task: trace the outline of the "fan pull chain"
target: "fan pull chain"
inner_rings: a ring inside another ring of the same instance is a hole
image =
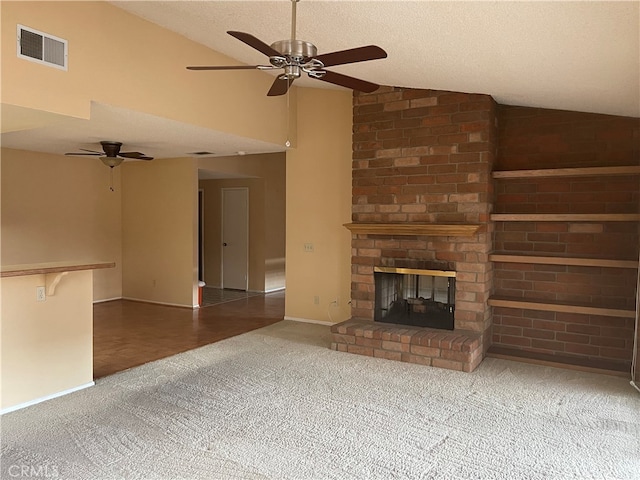
[[[113,185],[113,167],[110,167],[110,186],[109,188],[111,192],[113,192],[115,191]]]
[[[287,139],[284,145],[288,148],[292,145],[289,138],[290,134],[290,99],[291,81],[287,76],[286,106],[287,110],[286,116],[287,120]],[[291,38],[292,42],[296,39],[296,7],[298,0],[292,0],[292,10],[291,33]]]
[[[287,125],[287,139],[285,143],[285,145],[288,149],[291,145],[291,143],[289,139],[290,131],[290,86],[291,88],[290,84],[288,90],[287,88],[286,99],[286,105],[287,113],[286,111]]]

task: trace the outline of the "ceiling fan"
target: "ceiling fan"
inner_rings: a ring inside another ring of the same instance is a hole
[[[122,152],[120,151],[122,144],[121,142],[107,141],[101,141],[100,143],[103,149],[103,152],[99,152],[80,148],[84,153],[77,152],[71,153],[67,153],[64,155],[99,156],[103,163],[111,168],[115,167],[121,164],[124,159],[127,158],[139,160],[153,160],[153,157],[150,157],[140,152]]]
[[[187,66],[188,70],[242,70],[246,69],[273,70],[284,69],[283,73],[279,75],[273,83],[267,95],[276,96],[286,94],[293,81],[305,73],[312,78],[366,93],[370,93],[379,88],[377,84],[338,73],[326,70],[327,67],[385,58],[387,54],[383,49],[375,45],[371,45],[318,55],[316,46],[309,42],[296,39],[296,5],[299,0],[291,0],[292,4],[291,39],[277,41],[269,45],[250,34],[236,31],[228,31],[227,33],[269,57],[269,65],[213,66]]]

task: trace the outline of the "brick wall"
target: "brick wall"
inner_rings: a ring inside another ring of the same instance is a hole
[[[546,255],[555,254],[565,256],[584,256],[597,258],[631,260],[637,259],[637,226],[631,222],[612,222],[608,223],[600,222],[581,223],[557,222],[502,222],[495,225],[496,233],[494,247],[497,252],[512,254]]]
[[[499,106],[498,111],[499,126],[496,170],[507,170],[594,166],[639,165],[639,119],[519,107]],[[632,357],[633,319],[533,311],[500,307],[493,310],[493,344],[537,353],[612,362],[626,366]],[[631,269],[495,263],[495,294],[534,300],[552,300],[613,308],[634,309],[635,302],[636,271]],[[638,213],[640,204],[640,180],[639,176],[611,177],[594,177],[540,178],[496,181],[495,213]],[[638,222],[498,222],[495,226],[494,250],[498,253],[565,256],[638,260]]]
[[[353,142],[353,223],[461,223],[482,225],[481,231],[472,237],[457,237],[354,235],[352,242],[352,317],[373,321],[374,298],[373,269],[375,265],[453,270],[457,271],[455,329],[483,333],[490,327],[490,307],[486,304],[492,288],[492,264],[487,260],[491,249],[492,225],[489,219],[493,194],[490,174],[495,156],[495,103],[490,96],[437,91],[384,87],[371,94],[354,92]]]
[[[637,165],[639,149],[639,129],[640,119],[575,112],[500,105],[498,109],[499,125],[499,152],[496,162],[495,170],[510,170],[540,168],[581,167],[611,165]]]
[[[636,271],[631,269],[554,265],[540,265],[509,263],[499,263],[495,263],[494,278],[496,294],[516,298],[522,298],[534,301],[556,301],[565,303],[590,305],[607,308],[629,309],[633,310],[635,306],[635,293]]]

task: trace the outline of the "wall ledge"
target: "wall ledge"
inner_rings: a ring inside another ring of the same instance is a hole
[[[92,270],[115,267],[115,262],[73,262],[68,261],[64,262],[56,262],[29,264],[13,265],[3,265],[0,270],[0,277],[26,276],[29,275],[44,274],[61,273],[75,271]]]

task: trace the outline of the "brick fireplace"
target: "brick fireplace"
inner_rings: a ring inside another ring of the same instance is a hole
[[[481,362],[490,340],[491,314],[487,301],[492,289],[492,265],[490,261],[493,227],[490,217],[493,197],[491,175],[496,149],[495,103],[490,96],[439,91],[384,87],[371,94],[354,93],[352,223],[348,225],[352,233],[352,319],[333,327],[333,349],[460,370],[471,371]],[[378,267],[455,271],[455,309],[453,330],[412,327],[374,322],[375,296],[374,270]]]
[[[352,223],[347,225],[352,234],[352,319],[332,327],[332,348],[342,351],[471,372],[487,353],[496,356],[607,371],[629,371],[633,350],[640,211],[640,119],[514,106],[499,106],[487,95],[385,87],[371,94],[354,93]],[[376,304],[375,269],[441,270],[456,273],[453,331],[374,322]]]

